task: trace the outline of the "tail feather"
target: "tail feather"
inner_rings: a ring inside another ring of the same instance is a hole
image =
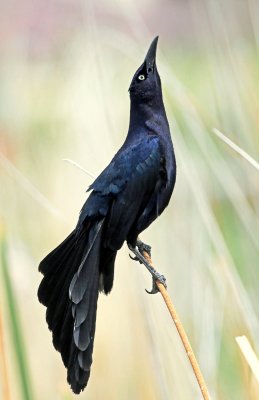
[[[117,253],[117,251],[109,249],[110,248],[103,248],[101,254],[101,258],[100,265],[101,267],[100,272],[99,287],[99,291],[103,291],[106,295],[107,294],[112,290],[114,278],[114,265]]]
[[[56,288],[57,284],[61,285],[67,277],[67,275],[61,272],[65,270],[64,265],[71,256],[71,253],[73,253],[75,244],[75,231],[73,231],[61,244],[44,258],[41,262],[39,266],[39,271],[44,275],[45,279],[43,279],[39,287],[38,292],[38,296],[39,300],[43,305],[47,306],[50,301],[50,297],[54,287]]]
[[[95,329],[100,271],[100,260],[103,220],[87,224],[80,232],[74,231],[54,250],[40,263],[39,269],[44,276],[38,290],[39,301],[47,307],[46,318],[49,328],[52,332],[54,346],[61,354],[64,364],[67,368],[67,379],[73,391],[78,394],[86,385],[90,375]]]

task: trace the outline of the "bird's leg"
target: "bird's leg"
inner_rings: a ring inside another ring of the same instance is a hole
[[[129,249],[135,254],[134,258],[130,256],[133,260],[136,260],[145,265],[145,266],[151,274],[152,276],[153,283],[151,291],[149,291],[145,289],[147,293],[151,294],[155,294],[159,291],[157,287],[156,281],[158,281],[163,284],[166,289],[167,286],[165,277],[157,272],[147,261],[145,257],[143,256],[143,252],[145,251],[150,255],[151,251],[151,247],[145,244],[139,240],[137,240],[136,245],[136,247],[132,246],[129,242],[128,245]]]

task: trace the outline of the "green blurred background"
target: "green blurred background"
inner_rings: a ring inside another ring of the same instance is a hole
[[[215,136],[212,128],[218,128],[255,158],[259,159],[259,55],[259,0],[156,0],[126,1],[16,0],[1,3],[0,26],[0,193],[1,217],[0,332],[0,369],[0,398],[16,400],[74,399],[66,382],[66,372],[59,355],[53,348],[45,320],[45,308],[38,303],[36,293],[41,277],[37,270],[39,261],[73,229],[92,178],[62,159],[72,159],[96,176],[104,168],[123,141],[128,128],[129,106],[128,88],[133,74],[142,61],[153,37],[159,34],[158,65],[162,81],[167,112],[175,145],[178,168],[176,188],[170,205],[161,218],[142,234],[142,239],[152,245],[154,265],[167,276],[169,292],[181,317],[199,361],[213,399],[243,400],[259,398],[259,386],[240,352],[235,340],[236,335],[246,335],[259,355],[259,277],[258,270],[259,230],[259,172],[241,158]],[[201,397],[181,344],[160,295],[148,296],[143,289],[150,288],[151,280],[142,266],[130,260],[125,245],[117,257],[114,289],[109,297],[100,296],[92,373],[87,389],[79,397],[83,399],[193,400]]]

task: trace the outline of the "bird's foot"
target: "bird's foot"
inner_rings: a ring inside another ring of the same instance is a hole
[[[154,275],[153,273],[152,276],[152,287],[151,291],[148,291],[146,288],[145,291],[149,294],[155,294],[160,291],[159,290],[157,285],[157,281],[158,281],[163,284],[164,287],[167,288],[166,279],[164,276],[155,271]]]
[[[146,244],[139,239],[137,239],[136,245],[138,248],[141,254],[143,255],[143,252],[146,252],[149,256],[151,259],[151,246],[147,244]]]
[[[137,239],[136,244],[136,249],[137,247],[139,251],[142,256],[145,251],[149,256],[151,259],[151,246],[147,244],[146,244],[139,239]],[[138,256],[132,257],[130,254],[129,256],[130,258],[135,261],[139,261],[141,265],[142,263]],[[128,246],[131,251],[132,251],[133,246],[131,246],[128,242]]]
[[[159,290],[157,286],[156,281],[158,281],[163,284],[165,288],[167,288],[166,281],[165,277],[157,272],[148,262],[142,253],[143,252],[147,252],[150,256],[151,252],[151,247],[138,240],[135,247],[128,243],[128,246],[131,251],[135,254],[135,257],[130,256],[131,259],[139,261],[140,263],[145,265],[145,266],[151,274],[152,276],[152,282],[153,282],[151,291],[146,290],[146,292],[150,294],[154,294],[158,292]]]

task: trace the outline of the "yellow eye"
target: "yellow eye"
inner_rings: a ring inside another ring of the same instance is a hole
[[[145,81],[145,76],[144,75],[140,75],[139,74],[138,79],[143,81],[144,79]]]

